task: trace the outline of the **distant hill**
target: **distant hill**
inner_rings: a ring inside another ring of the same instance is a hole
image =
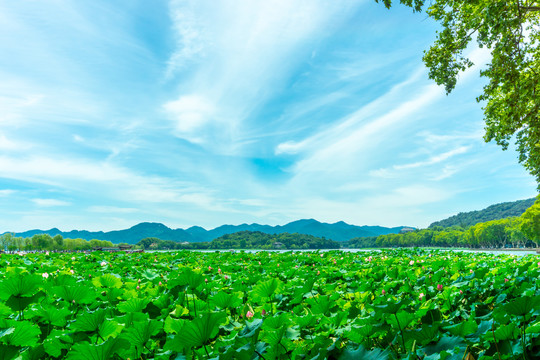
[[[82,230],[74,230],[67,232],[63,232],[56,228],[48,230],[31,230],[15,234],[15,236],[30,237],[36,234],[46,233],[52,236],[59,234],[66,238],[81,238],[87,240],[95,239],[106,240],[116,243],[122,243],[135,244],[145,237],[152,237],[179,242],[196,242],[211,241],[224,235],[243,231],[260,232],[268,234],[297,233],[339,241],[344,241],[358,237],[367,237],[399,232],[403,227],[388,228],[379,226],[357,226],[348,224],[344,222],[338,222],[333,224],[323,223],[313,219],[295,221],[284,225],[273,226],[256,224],[224,225],[211,230],[207,230],[198,226],[194,226],[187,229],[172,229],[160,223],[152,223],[146,222],[138,224],[128,229],[105,232],[101,231],[93,232]]]
[[[446,227],[459,226],[466,228],[474,225],[478,223],[483,222],[502,219],[515,216],[518,217],[522,215],[526,209],[533,205],[535,198],[523,200],[508,202],[492,205],[482,210],[460,213],[443,220],[442,220],[433,223],[428,227],[431,228],[438,226]]]

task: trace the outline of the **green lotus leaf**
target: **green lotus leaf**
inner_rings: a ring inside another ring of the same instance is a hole
[[[115,354],[119,354],[128,349],[130,345],[127,340],[119,338],[112,338],[98,345],[89,344],[85,342],[76,344],[73,346],[73,350],[68,353],[67,360],[112,360]]]
[[[44,358],[45,356],[45,352],[44,347],[43,345],[39,345],[35,347],[30,347],[25,350],[22,354],[22,359],[25,360],[40,360]]]
[[[12,276],[0,282],[0,299],[6,300],[12,296],[21,297],[30,297],[36,294],[39,287],[43,284],[43,280],[41,276],[25,273],[16,276]]]
[[[72,330],[77,331],[97,331],[102,323],[105,321],[106,315],[106,309],[99,309],[93,312],[88,312],[78,316],[75,320],[70,326]]]
[[[150,320],[143,322],[134,322],[132,326],[126,328],[120,337],[129,341],[132,351],[138,356],[152,336],[156,335],[163,327],[163,323],[155,320]]]
[[[239,332],[238,336],[242,338],[248,338],[252,337],[258,332],[261,327],[263,323],[263,319],[255,319],[254,321],[250,322],[246,322],[246,324],[244,328]]]
[[[42,322],[49,323],[55,326],[64,327],[67,323],[67,317],[71,316],[71,311],[66,308],[58,308],[48,305],[42,305],[37,312],[38,317],[40,318]]]
[[[339,360],[354,360],[358,359],[367,360],[384,360],[389,359],[390,351],[389,349],[384,350],[376,349],[370,351],[365,349],[361,344],[357,349],[346,348],[339,358]]]
[[[26,309],[30,304],[34,303],[40,298],[44,296],[44,292],[38,292],[38,293],[33,295],[33,296],[28,297],[22,296],[17,296],[13,295],[9,297],[9,299],[4,303],[8,306],[14,311],[21,311]]]
[[[439,325],[422,325],[421,329],[409,330],[404,331],[405,338],[415,340],[420,344],[424,346],[430,343],[438,340],[439,329]]]
[[[235,294],[229,294],[223,291],[218,291],[215,295],[211,296],[210,303],[221,309],[234,308],[238,306],[242,303],[242,299]]]
[[[164,325],[164,329],[166,333],[169,333],[176,334],[180,332],[185,324],[186,320],[182,319],[175,319],[170,316],[168,316],[165,320]]]
[[[470,319],[467,321],[463,321],[457,324],[445,327],[443,328],[455,336],[465,337],[469,335],[474,334],[478,329],[478,325],[474,320]]]
[[[250,293],[250,295],[255,301],[266,300],[271,298],[275,294],[280,292],[283,287],[283,283],[280,279],[273,278],[262,282],[255,286]]]
[[[185,324],[181,332],[175,335],[172,345],[177,349],[184,349],[182,348],[190,349],[199,347],[207,343],[215,337],[219,330],[219,325],[223,324],[226,320],[226,314],[221,312],[211,313],[206,312],[201,315],[190,322]]]
[[[520,316],[528,314],[534,310],[538,309],[540,306],[540,295],[536,296],[524,296],[517,298],[510,302],[504,305],[504,309],[507,313]]]
[[[124,327],[124,325],[112,320],[105,320],[99,327],[99,334],[102,339],[106,340],[110,337],[115,337],[119,335],[122,331]]]
[[[386,321],[391,325],[397,330],[401,329],[402,330],[403,330],[408,327],[411,322],[415,320],[416,316],[415,314],[404,311],[400,311],[393,315],[387,315]],[[396,322],[396,318],[397,316],[397,320]]]
[[[74,301],[77,303],[87,304],[91,304],[95,301],[96,295],[95,291],[88,287],[89,286],[79,285],[67,286],[59,286],[54,288],[54,293],[59,297],[70,303]]]
[[[328,296],[319,296],[307,299],[306,300],[306,301],[310,306],[311,309],[314,314],[325,314],[330,311],[331,308],[335,305],[335,301],[331,301],[330,296],[326,295]]]
[[[507,325],[498,326],[494,331],[494,335],[497,340],[510,340],[515,339],[518,334],[519,334],[519,330],[514,323],[511,323]],[[488,340],[490,335],[492,334],[488,334]]]
[[[141,272],[141,276],[146,279],[151,281],[159,277],[159,273],[153,270],[147,269],[145,269],[145,270]]]
[[[44,349],[48,355],[55,357],[59,357],[63,350],[67,350],[72,346],[73,342],[73,338],[70,333],[66,331],[56,330],[52,330],[48,337],[43,341]]]
[[[1,337],[2,342],[8,345],[19,346],[35,346],[38,342],[41,331],[37,325],[33,324],[29,321],[20,321],[8,320],[5,325],[9,327],[3,334]],[[10,330],[11,327],[13,331]]]
[[[462,338],[458,337],[442,336],[436,344],[427,346],[422,349],[427,355],[438,354],[442,353],[444,351],[449,352],[447,351],[452,351],[456,350],[457,353],[463,354],[466,348],[466,344]]]
[[[15,359],[20,355],[19,350],[19,348],[14,346],[8,345],[0,344],[0,360],[11,360]]]
[[[271,317],[267,317],[264,321],[262,325],[264,329],[278,329],[280,328],[289,326],[291,322],[289,314],[287,313],[282,312]]]
[[[122,287],[122,281],[119,275],[113,274],[104,274],[104,275],[97,277],[92,280],[92,282],[96,287],[107,288],[118,288]]]
[[[117,309],[121,312],[123,313],[134,312],[140,312],[147,306],[150,301],[149,299],[143,298],[132,298],[132,299],[122,302],[117,305]]]

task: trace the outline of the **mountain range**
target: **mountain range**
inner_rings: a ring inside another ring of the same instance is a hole
[[[502,219],[510,217],[520,217],[529,207],[533,205],[536,199],[534,198],[529,199],[521,200],[510,202],[506,202],[492,205],[482,210],[466,212],[461,212],[458,214],[442,220],[432,223],[428,228],[434,228],[438,226],[445,227],[459,226],[465,228],[472,226],[478,223]]]
[[[221,236],[242,231],[258,231],[270,234],[297,233],[316,236],[338,241],[344,241],[358,237],[367,237],[400,232],[403,227],[396,227],[390,228],[379,226],[357,226],[348,224],[342,221],[331,224],[323,223],[313,219],[304,219],[281,225],[274,226],[257,224],[225,225],[209,230],[196,226],[185,229],[172,229],[163,224],[146,222],[140,223],[128,229],[105,232],[101,231],[95,232],[83,230],[73,230],[65,233],[56,228],[48,230],[31,230],[13,234],[22,237],[31,237],[36,234],[46,233],[52,236],[59,235],[65,238],[81,238],[87,240],[95,239],[106,240],[116,243],[122,243],[135,244],[144,238],[153,237],[163,240],[170,240],[180,242],[197,242],[210,241]]]

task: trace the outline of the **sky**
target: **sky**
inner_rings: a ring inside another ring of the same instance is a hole
[[[536,197],[536,181],[518,164],[516,152],[484,141],[482,106],[475,101],[485,83],[478,72],[490,59],[489,53],[472,47],[466,51],[476,65],[460,75],[457,87],[449,96],[429,78],[421,56],[434,40],[439,25],[399,4],[389,10],[371,0],[220,0],[182,0],[0,1],[0,232],[50,228],[100,230],[124,229],[143,221],[160,222],[174,229],[197,225],[210,229],[223,224],[257,223],[275,225],[311,218],[330,223],[341,221],[356,225],[427,227],[430,223],[461,212],[481,209],[496,203]]]

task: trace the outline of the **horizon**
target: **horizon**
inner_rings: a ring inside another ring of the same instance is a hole
[[[372,0],[331,2],[270,0],[266,2],[138,1],[112,3],[102,0],[89,3],[51,2],[5,2],[0,5],[0,50],[4,55],[0,62],[0,233],[52,228],[103,231],[126,229],[143,222],[162,223],[174,230],[198,226],[211,230],[225,224],[285,224],[302,219],[317,219],[321,223],[375,224],[370,226],[426,228],[431,223],[462,212],[484,209],[493,204],[537,197],[537,184],[519,163],[512,145],[506,152],[494,143],[484,144],[482,104],[475,102],[485,83],[478,72],[490,58],[488,51],[472,47],[466,51],[476,65],[460,75],[456,89],[449,96],[429,78],[421,57],[433,42],[438,26],[424,15],[396,3],[390,10]]]
[[[44,231],[57,230],[61,232],[81,231],[98,232],[100,231],[105,232],[127,230],[142,224],[152,224],[163,225],[167,227],[172,230],[187,230],[194,227],[202,228],[206,231],[210,231],[214,230],[223,226],[240,226],[245,225],[249,226],[254,225],[269,226],[273,227],[282,226],[288,225],[288,224],[300,221],[308,221],[313,220],[319,223],[323,224],[334,225],[342,222],[347,225],[359,227],[381,227],[391,229],[389,228],[409,227],[419,229],[413,226],[403,225],[392,227],[381,225],[369,225],[365,224],[363,225],[351,224],[343,221],[339,221],[332,223],[328,223],[320,221],[316,219],[311,218],[309,219],[299,219],[295,220],[282,224],[270,225],[272,224],[249,223],[227,224],[222,224],[216,227],[211,228],[207,228],[197,225],[193,225],[182,228],[178,228],[172,227],[160,222],[151,222],[145,221],[129,226],[125,228],[108,230],[107,231],[99,230],[77,229],[64,230],[60,228],[56,227],[49,228],[45,229],[41,229],[35,228],[22,231],[12,231],[0,232],[0,235],[4,233],[22,233],[30,231]]]

